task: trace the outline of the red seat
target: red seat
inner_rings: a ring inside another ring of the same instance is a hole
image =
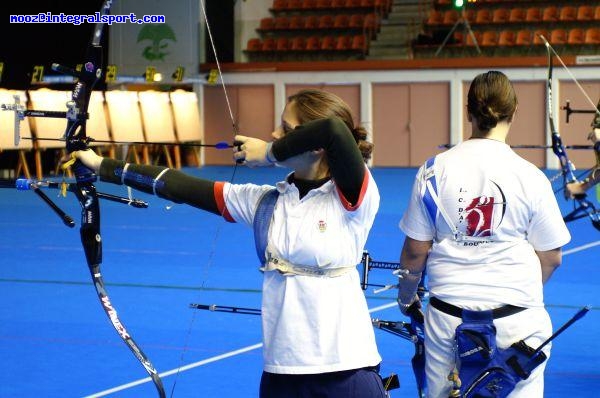
[[[258,38],[252,38],[248,40],[246,50],[249,51],[254,52],[261,51],[262,49],[262,43],[260,39]]]
[[[525,21],[528,22],[540,22],[542,18],[541,9],[537,7],[531,7],[527,9],[526,13],[526,17]]]
[[[326,36],[322,39],[321,44],[321,49],[326,51],[330,51],[335,49],[336,45],[336,41],[334,37],[332,36]]]
[[[572,6],[565,6],[560,9],[559,17],[559,21],[563,22],[568,21],[575,21],[577,18],[577,8]]]
[[[540,36],[542,36],[547,40],[551,39],[550,38],[550,34],[548,30],[544,29],[539,29],[534,32],[533,43],[535,45],[545,44],[544,43]]]
[[[274,29],[279,30],[284,30],[289,28],[289,26],[290,20],[285,16],[279,16],[275,18],[274,25]]]
[[[352,14],[350,17],[348,27],[354,29],[362,29],[364,24],[364,15],[362,14]]]
[[[322,15],[319,19],[319,23],[318,28],[321,29],[329,29],[333,27],[334,21],[334,20],[332,15]]]
[[[587,44],[592,44],[597,45],[595,44],[600,44],[600,28],[588,28],[585,33],[584,43]]]
[[[316,36],[311,36],[307,39],[306,44],[306,50],[309,51],[317,51],[322,48],[321,47],[321,41],[320,37]]]
[[[429,14],[426,23],[428,25],[439,25],[443,24],[444,14],[440,11],[433,9],[429,11]]]
[[[478,10],[476,15],[475,22],[477,24],[488,24],[492,22],[492,14],[490,10],[485,8],[483,8]]]
[[[361,34],[360,35],[356,35],[352,37],[351,48],[353,50],[359,51],[363,54],[367,54],[367,40],[365,36]]]
[[[315,9],[317,6],[317,0],[304,0],[302,3],[302,8],[305,10]]]
[[[349,27],[349,19],[350,19],[349,15],[345,14],[337,14],[335,18],[333,23],[333,27],[337,29],[345,29]]]
[[[271,52],[269,51],[274,51],[276,48],[276,42],[274,38],[272,38],[268,37],[270,38],[265,38],[262,44],[262,51]]]
[[[339,51],[346,51],[350,49],[351,47],[351,38],[350,36],[342,35],[344,36],[339,36],[336,41],[336,44],[335,49]]]
[[[517,23],[524,22],[526,18],[526,10],[522,8],[515,8],[510,11],[509,20],[510,23]]]
[[[545,8],[544,7],[542,14],[542,21],[545,22],[554,22],[558,21],[559,17],[559,12],[557,7],[555,6],[549,6]]]
[[[300,10],[302,7],[302,0],[288,0],[287,6],[286,9],[292,11],[296,10]]]
[[[276,39],[276,51],[288,51],[290,46],[290,42],[288,38],[286,37],[280,37]]]
[[[481,41],[480,45],[483,47],[487,47],[496,46],[498,43],[498,32],[495,30],[489,30],[483,32]]]
[[[514,31],[510,30],[505,30],[501,31],[498,37],[498,46],[509,47],[514,46],[516,41],[516,36]]]
[[[563,29],[558,28],[560,29],[555,29],[551,31],[549,40],[551,45],[562,45],[567,43],[568,37],[567,30]]]
[[[319,27],[319,17],[316,15],[310,15],[306,17],[305,22],[305,29],[318,29]]]
[[[592,21],[594,18],[594,10],[593,6],[588,6],[582,5],[584,6],[580,6],[577,10],[577,14],[576,19],[579,21]]]
[[[263,18],[260,20],[259,29],[261,31],[268,31],[274,29],[274,19],[269,17],[265,18]]]
[[[380,24],[379,17],[376,13],[371,13],[366,15],[364,20],[363,27],[363,33],[368,36],[366,37],[373,38],[376,36],[380,29]]]
[[[305,37],[301,36],[298,36],[291,39],[290,50],[295,51],[304,51],[306,48],[306,41]]]
[[[289,29],[297,30],[300,29],[304,29],[305,25],[305,23],[304,16],[300,15],[294,15],[290,17],[289,25]]]
[[[508,9],[504,8],[498,8],[493,11],[492,16],[492,22],[495,23],[500,24],[504,24],[508,22],[509,20],[510,15],[510,11]]]
[[[457,10],[453,9],[449,10],[446,10],[443,15],[442,25],[453,25],[458,19],[459,18],[459,14]]]
[[[332,6],[332,0],[317,0],[316,7],[317,8],[331,8]]]
[[[515,41],[515,45],[520,46],[528,46],[532,44],[533,40],[533,34],[532,30],[524,29],[519,31],[518,30]]]
[[[287,7],[287,0],[273,0],[273,4],[272,9],[275,11],[282,11],[286,9]]]
[[[571,29],[568,33],[567,39],[567,43],[571,45],[582,44],[584,44],[585,40],[585,30],[580,28],[573,28],[575,29]]]

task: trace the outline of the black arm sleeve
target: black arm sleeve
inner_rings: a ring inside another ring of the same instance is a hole
[[[312,121],[297,127],[291,132],[274,142],[272,146],[272,153],[277,160],[282,161],[310,150],[325,149],[332,179],[344,196],[352,205],[356,204],[359,198],[365,173],[365,163],[353,135],[347,127],[339,118],[329,118]]]
[[[215,182],[187,175],[179,171],[157,166],[147,165],[129,164],[125,170],[125,162],[106,158],[102,161],[99,173],[101,180],[120,185],[124,184],[140,191],[158,196],[177,203],[184,203],[215,214],[221,215],[217,205],[214,192]]]

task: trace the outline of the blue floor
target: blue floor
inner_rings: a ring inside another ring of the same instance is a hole
[[[102,201],[103,273],[109,295],[123,323],[163,377],[167,396],[180,397],[256,397],[262,364],[260,320],[258,316],[199,311],[188,308],[190,303],[216,304],[259,308],[261,275],[258,271],[250,230],[186,206],[176,205],[167,210],[170,203],[137,192],[134,196],[150,201],[148,210]],[[96,396],[127,397],[156,397],[156,392],[145,371],[117,335],[99,304],[82,251],[78,228],[68,229],[34,193],[1,189],[0,247],[3,254],[0,266],[0,397],[73,397]],[[574,239],[566,246],[563,264],[545,288],[546,302],[556,329],[584,305],[600,306],[597,294],[600,280],[600,233],[593,229],[587,219],[568,224]],[[546,374],[546,397],[594,397],[600,387],[600,344],[596,327],[600,324],[600,312],[594,309],[555,341]],[[397,261],[403,237],[396,224],[405,208],[415,169],[373,169],[382,196],[381,207],[367,245],[370,254],[376,260]],[[398,373],[402,388],[393,392],[392,397],[417,397],[410,361],[414,348],[406,341],[377,329],[376,334],[383,359],[382,374]],[[404,320],[394,304],[393,291],[374,295],[371,289],[366,292],[374,317],[391,320]],[[282,169],[250,169],[239,167],[233,182],[271,183],[282,178],[286,171]],[[228,166],[185,170],[210,179],[229,180],[233,171]],[[79,205],[71,194],[55,201],[79,223]],[[371,273],[372,282],[390,283],[394,280],[387,271],[376,270]],[[98,190],[127,196],[125,188],[99,183]],[[569,204],[561,200],[561,206],[567,211]],[[47,194],[54,198],[57,192],[47,190]]]

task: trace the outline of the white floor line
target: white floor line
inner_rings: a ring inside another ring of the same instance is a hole
[[[207,364],[251,351],[262,347],[262,343],[258,343],[253,345],[245,347],[216,356],[209,358],[158,374],[162,377],[166,377],[177,373],[178,372],[182,372]],[[84,398],[96,398],[106,396],[113,393],[137,386],[141,384],[147,383],[152,381],[150,377],[145,377],[147,378],[140,379],[118,386],[83,397]],[[396,302],[389,303],[376,307],[369,310],[370,313],[397,306]]]
[[[176,373],[185,371],[210,363],[223,359],[242,354],[262,347],[262,343],[258,343],[253,345],[245,347],[200,361],[161,373],[160,374],[161,377],[169,376]],[[85,398],[93,398],[102,397],[112,393],[127,389],[145,383],[151,382],[151,378],[148,377],[125,384],[84,397]],[[600,245],[600,239],[599,241],[593,242],[579,246],[563,251],[563,256],[565,256],[585,250]],[[370,309],[369,312],[371,313],[375,312],[396,306],[396,301]]]
[[[563,251],[563,255],[567,255],[588,249],[592,247],[599,246],[600,244],[600,240],[598,241],[597,241],[586,244]]]

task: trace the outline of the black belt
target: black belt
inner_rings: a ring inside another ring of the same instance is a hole
[[[456,316],[454,317],[462,318],[462,308],[456,306],[443,301],[435,297],[431,297],[429,301],[430,305],[439,310],[449,315]],[[527,308],[510,305],[505,305],[503,306],[492,310],[492,315],[494,319],[496,319],[512,315],[522,311]]]

